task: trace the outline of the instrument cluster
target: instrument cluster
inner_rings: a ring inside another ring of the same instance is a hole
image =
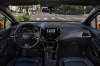
[[[21,30],[22,33],[27,32],[34,32],[32,33],[37,32],[36,28],[31,26],[24,26]]]

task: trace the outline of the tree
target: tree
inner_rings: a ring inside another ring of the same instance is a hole
[[[38,5],[36,6],[36,10],[38,13],[40,9]]]
[[[29,12],[28,12],[30,7],[31,9],[32,7],[32,5],[27,5],[29,6],[24,6],[24,7],[26,10],[26,14],[30,15],[29,14]]]
[[[22,13],[24,8],[24,6],[18,6],[18,8],[17,12],[19,12]],[[19,10],[20,11],[18,11],[18,10]]]
[[[62,5],[58,7],[60,8],[58,9],[63,10],[68,10],[66,9],[73,10],[81,10],[85,7],[84,6],[74,5]]]

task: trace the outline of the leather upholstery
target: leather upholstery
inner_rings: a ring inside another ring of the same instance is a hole
[[[38,58],[25,57],[21,57],[19,58],[15,58],[9,62],[7,66],[42,66],[42,60]]]
[[[93,64],[89,59],[80,57],[64,57],[66,58],[61,58],[59,61],[59,66],[95,66]]]

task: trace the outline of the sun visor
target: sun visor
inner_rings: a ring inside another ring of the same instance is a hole
[[[0,0],[0,3],[6,5],[32,5],[39,4],[39,1],[37,0]]]
[[[72,5],[86,5],[84,6],[88,5],[86,6],[90,5],[94,5],[93,6],[100,4],[100,0],[39,0],[41,5],[44,6],[54,6],[63,4]]]
[[[57,6],[63,4],[62,2],[64,1],[61,0],[40,0],[40,5],[43,6],[48,6],[46,7],[51,6]]]
[[[100,0],[63,0],[63,4],[67,4],[74,5],[96,5],[100,4]]]

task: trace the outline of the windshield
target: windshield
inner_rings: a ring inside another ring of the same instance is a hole
[[[88,14],[90,13],[93,8],[92,6],[86,6],[72,5],[63,5],[52,7],[46,7],[45,5],[45,7],[38,5],[29,5],[27,6],[9,6],[9,8],[11,12],[14,16],[19,22],[28,21],[82,21],[87,18]]]

